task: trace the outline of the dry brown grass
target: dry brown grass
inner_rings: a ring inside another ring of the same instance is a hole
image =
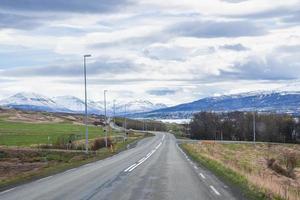
[[[0,112],[0,118],[4,119],[5,121],[16,122],[37,123],[64,123],[64,122],[68,123],[79,124],[83,124],[84,119],[83,117],[85,116],[78,114],[56,113],[37,112],[33,111],[26,111],[11,109],[1,109]],[[89,120],[88,118],[90,124],[91,124],[98,119],[97,118],[93,116],[89,116]]]
[[[208,142],[207,143],[195,144],[189,144],[190,147],[196,152],[208,158],[219,162],[233,170],[245,176],[249,182],[257,186],[267,192],[271,196],[279,196],[284,199],[295,200],[300,200],[300,145],[275,145],[259,144],[255,145],[249,144],[220,144]],[[295,168],[293,170],[294,175],[293,178],[280,174],[268,167],[267,162],[270,159],[274,159],[280,167],[288,171],[291,164],[287,156],[292,154],[295,159],[291,161]]]

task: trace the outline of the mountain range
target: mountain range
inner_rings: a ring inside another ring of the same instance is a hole
[[[136,114],[132,117],[162,118],[160,119],[175,119],[190,118],[193,113],[204,111],[224,112],[239,111],[254,111],[263,112],[282,113],[286,113],[294,115],[300,115],[300,92],[272,91],[268,92],[254,92],[244,93],[232,95],[226,95],[215,97],[209,97],[198,100],[190,103],[186,103],[171,107],[164,108],[144,113]]]
[[[299,116],[300,114],[300,92],[272,91],[268,92],[253,92],[230,95],[226,95],[215,97],[209,97],[188,103],[180,104],[176,106],[168,107],[164,104],[155,104],[145,100],[138,100],[125,103],[116,103],[115,108],[117,115],[127,115],[134,118],[148,118],[171,119],[177,119],[190,118],[194,113],[204,111],[224,112],[239,111],[250,111],[267,112],[286,113]],[[0,106],[28,110],[54,112],[81,113],[84,113],[84,101],[74,96],[62,96],[51,98],[35,93],[26,93],[19,93],[0,101]],[[94,101],[88,100],[88,112],[91,114],[104,114],[104,105],[102,101]],[[107,102],[107,112],[109,115],[113,115],[113,102]],[[125,109],[125,105],[126,103],[126,112]]]
[[[21,92],[23,93],[18,93],[12,96],[2,100],[0,100],[0,106],[25,110],[39,111],[54,112],[79,113],[84,113],[85,107],[84,101],[76,97],[72,96],[61,96],[50,98],[39,94],[33,93]],[[115,108],[116,114],[121,115],[129,114],[134,113],[147,112],[167,107],[163,104],[155,104],[149,101],[145,100],[137,100],[133,101],[124,103],[116,103]],[[104,114],[104,105],[103,101],[94,101],[88,100],[88,113],[93,114]],[[113,102],[107,102],[107,113],[111,115],[113,112]],[[126,114],[125,111],[125,104],[126,106]]]

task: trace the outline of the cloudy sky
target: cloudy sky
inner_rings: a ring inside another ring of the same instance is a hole
[[[157,103],[161,102],[171,105],[198,99],[203,97],[259,90],[300,90],[300,0],[163,0],[70,0],[66,1],[56,0],[0,0],[0,99],[21,91],[40,93],[47,96],[72,95],[83,98],[83,54],[92,54],[87,63],[88,85],[88,94],[90,99],[99,100],[103,98],[103,89],[109,90],[107,98],[122,101],[138,99],[147,99]]]

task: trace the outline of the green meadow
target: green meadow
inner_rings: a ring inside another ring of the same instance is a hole
[[[59,138],[63,137],[67,138],[71,137],[76,140],[84,139],[85,135],[85,126],[68,123],[35,123],[15,122],[7,121],[0,119],[0,145],[13,146],[28,146],[38,144],[48,144],[55,143]],[[95,138],[98,136],[103,136],[104,132],[102,128],[94,126],[89,126],[89,139]]]

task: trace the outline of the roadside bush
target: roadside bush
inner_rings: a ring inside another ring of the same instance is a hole
[[[75,136],[74,134],[69,134],[71,135],[63,135],[57,138],[57,139],[54,145],[55,148],[64,149],[73,149],[74,146],[73,143]]]
[[[49,161],[62,161],[61,155],[57,154],[50,154],[46,156],[46,159]]]
[[[2,151],[0,151],[0,160],[1,160],[7,157],[7,156],[6,152]]]
[[[104,148],[106,143],[105,142],[105,138],[97,138],[99,139],[95,139],[92,145],[91,149],[94,151],[98,150],[99,149]],[[108,147],[113,144],[112,141],[112,140],[109,136],[107,139],[107,143]]]
[[[285,160],[285,164],[288,176],[294,178],[295,178],[295,169],[297,165],[297,157],[295,153],[289,152],[285,152],[287,153],[284,153]]]
[[[286,170],[278,164],[278,160],[277,162],[274,158],[270,158],[272,159],[267,160],[267,164],[269,168],[273,170],[277,173],[285,176],[288,176],[288,174]]]
[[[285,167],[284,169],[281,165],[280,165],[278,161],[277,162],[274,158],[268,159],[267,160],[267,164],[268,168],[272,169],[273,170],[279,174],[283,175],[290,178],[295,178],[295,170],[297,163],[297,159],[296,154],[288,152],[289,153],[284,153]]]

